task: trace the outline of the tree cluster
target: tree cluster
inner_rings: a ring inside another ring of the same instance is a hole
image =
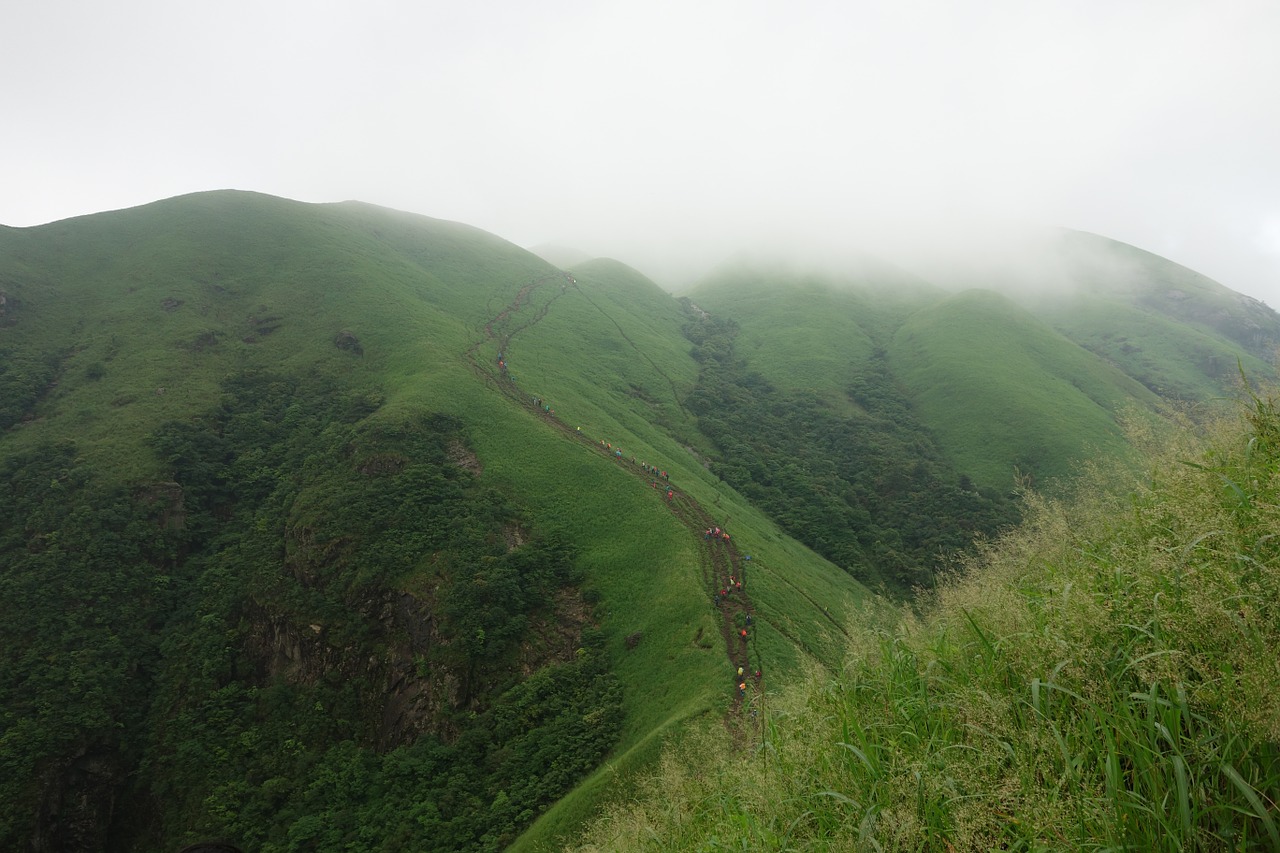
[[[855,417],[837,411],[830,401],[811,391],[778,389],[736,355],[733,342],[739,331],[732,321],[709,315],[685,326],[702,371],[686,405],[697,415],[701,430],[716,443],[720,455],[712,469],[729,484],[771,514],[786,531],[870,585],[884,584],[899,591],[931,583],[935,562],[969,546],[976,534],[988,534],[1017,520],[1017,506],[1007,497],[990,490],[978,490],[942,456],[929,433],[914,419],[905,395],[878,351],[861,374],[848,378],[847,395],[862,411]]]

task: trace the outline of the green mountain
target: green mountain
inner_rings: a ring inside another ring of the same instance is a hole
[[[1280,416],[1274,398],[1255,398],[1242,414],[1203,430],[1162,433],[1136,478],[1094,468],[1071,501],[1028,500],[1025,524],[987,547],[907,614],[869,607],[855,615],[846,669],[754,700],[769,720],[756,750],[727,751],[711,727],[692,728],[634,791],[593,823],[575,851],[701,850],[725,846],[769,850],[1211,850],[1272,851],[1280,848],[1276,803],[1280,795],[1280,714],[1272,697],[1280,669],[1273,651],[1280,638],[1280,556],[1276,541]]]
[[[1272,376],[1280,332],[1276,312],[1256,300],[1233,291],[1193,271],[1135,247],[1090,234],[1069,231],[1061,233],[1049,248],[1047,262],[1059,271],[1067,284],[1034,298],[1023,297],[1026,306],[1078,344],[1105,359],[1165,398],[1204,402],[1219,396],[1237,380],[1241,366],[1251,376]],[[1016,282],[1010,293],[1017,296]]]
[[[734,713],[734,668],[767,668],[774,683],[803,665],[838,666],[841,613],[863,593],[850,576],[788,538],[706,470],[696,453],[701,440],[681,401],[695,373],[677,302],[628,269],[601,261],[572,276],[497,238],[464,226],[353,204],[312,206],[244,193],[210,193],[0,235],[3,371],[3,646],[20,651],[3,672],[5,802],[0,834],[10,847],[167,849],[203,837],[233,837],[248,849],[358,845],[372,833],[416,849],[489,849],[506,845],[537,817],[533,840],[575,825],[617,778],[653,757],[663,734],[696,715]],[[729,542],[703,537],[707,526],[733,531]],[[732,576],[750,585],[720,599]]]
[[[959,559],[975,535],[995,535],[1020,517],[1015,469],[1050,488],[1085,457],[1129,453],[1116,421],[1127,408],[1154,412],[1165,387],[1107,349],[1113,343],[1183,353],[1191,340],[1261,376],[1276,320],[1200,278],[1178,279],[1184,299],[1151,304],[1168,262],[1136,255],[1151,275],[1125,291],[1103,288],[1036,312],[986,290],[954,294],[881,264],[813,274],[749,263],[725,268],[677,300],[630,267],[602,258],[559,270],[533,254],[471,227],[354,203],[313,206],[250,193],[210,192],[33,228],[0,230],[0,645],[15,651],[0,670],[0,837],[9,848],[170,850],[200,839],[231,838],[247,849],[537,849],[561,844],[695,721],[725,720],[727,745],[756,737],[755,698],[815,670],[839,673],[850,637],[845,614],[874,588],[893,596],[932,582],[939,559]],[[1201,399],[1228,388],[1232,375],[1196,354],[1165,367]]]
[[[975,481],[994,484],[1010,480],[1010,458],[1020,472],[1038,479],[1067,477],[1073,461],[1093,455],[1123,457],[1124,441],[1116,417],[1127,405],[1155,406],[1156,396],[1142,385],[1059,334],[1004,297],[992,291],[971,290],[929,305],[908,318],[895,334],[889,348],[889,362],[897,371],[922,418],[935,426],[940,441],[964,472],[972,471]]]

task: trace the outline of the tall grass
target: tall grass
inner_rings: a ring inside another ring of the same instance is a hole
[[[1066,503],[1028,497],[1029,516],[1022,528],[989,545],[919,608],[922,614],[865,611],[857,615],[849,663],[838,679],[815,673],[804,687],[769,697],[763,743],[748,752],[725,752],[723,734],[692,738],[671,752],[636,797],[593,824],[581,850],[1280,850],[1280,656],[1280,413],[1272,401],[1255,397],[1241,422],[1215,427],[1206,447],[1187,430],[1175,441],[1135,432],[1133,441],[1156,448],[1149,475],[1138,485],[1120,490],[1098,471],[1087,474],[1080,495]]]

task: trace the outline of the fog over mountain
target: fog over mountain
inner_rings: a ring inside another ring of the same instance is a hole
[[[1280,117],[1273,96],[1280,74],[1280,5],[1259,0],[1210,4],[1160,1],[951,4],[938,0],[854,3],[673,2],[419,3],[391,0],[189,6],[132,0],[103,7],[56,0],[40,4],[9,4],[2,10],[5,135],[0,140],[0,223],[19,227],[204,189],[240,187],[308,201],[355,199],[474,224],[523,245],[558,244],[621,258],[676,289],[746,246],[813,254],[870,251],[901,263],[978,265],[986,246],[1008,251],[1008,230],[1060,226],[1103,234],[1163,255],[1259,299],[1280,305]]]

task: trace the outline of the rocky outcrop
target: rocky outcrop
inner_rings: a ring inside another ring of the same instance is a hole
[[[458,712],[482,711],[497,691],[510,685],[511,673],[466,665],[450,652],[451,640],[445,633],[434,602],[403,591],[384,590],[355,604],[356,617],[374,629],[374,641],[361,645],[340,645],[330,627],[319,623],[301,623],[266,606],[256,605],[250,614],[249,654],[258,664],[259,677],[264,684],[279,679],[302,687],[337,677],[377,686],[363,697],[365,717],[373,740],[385,751],[410,742],[427,733],[448,741],[460,734],[454,722]],[[516,657],[522,677],[551,663],[573,659],[590,616],[589,607],[575,589],[564,588],[557,596],[552,611],[534,615]]]
[[[183,488],[179,483],[171,481],[147,484],[135,490],[135,500],[150,509],[160,527],[171,530],[180,530],[185,527],[186,513]]]
[[[335,336],[334,345],[340,350],[351,353],[358,356],[362,356],[364,351],[361,343],[357,336],[349,330],[342,330]]]
[[[116,751],[92,751],[83,747],[77,754],[50,774],[50,782],[42,786],[45,793],[31,839],[31,850],[65,853],[88,853],[102,850],[122,780]]]

